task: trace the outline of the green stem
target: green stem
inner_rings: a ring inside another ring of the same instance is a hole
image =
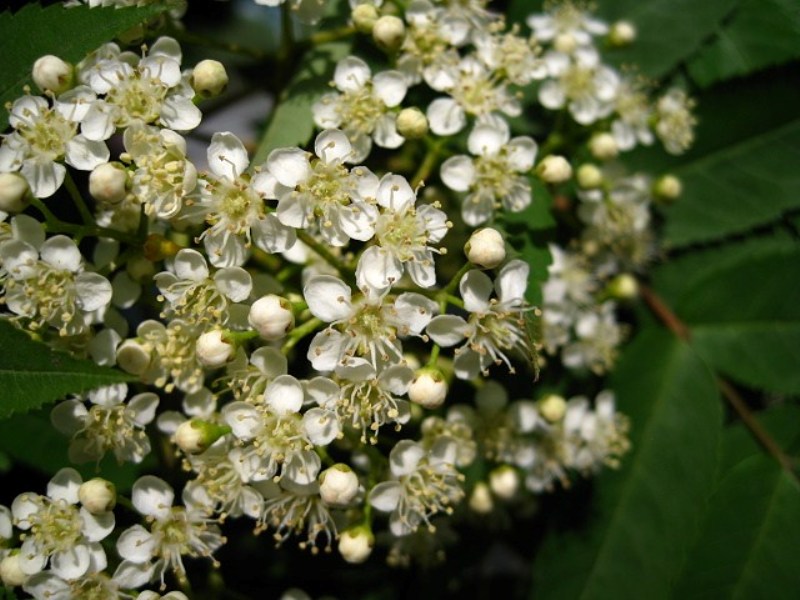
[[[49,233],[58,233],[69,234],[75,238],[77,243],[86,236],[111,238],[127,244],[136,245],[142,243],[137,237],[115,230],[93,225],[81,225],[64,222],[53,214],[39,198],[33,198],[30,203],[41,213],[45,220],[45,224],[46,228]]]
[[[440,347],[438,344],[434,344],[431,350],[430,356],[428,361],[427,366],[431,367],[435,367],[438,361],[438,357],[440,353]]]
[[[354,278],[354,271],[348,267],[337,257],[332,254],[326,247],[307,232],[299,229],[297,233],[298,238],[343,275],[350,279]]]
[[[323,321],[315,317],[309,320],[300,326],[291,331],[281,350],[283,354],[288,354],[291,349],[302,339],[308,335],[314,332],[323,325]]]
[[[227,330],[222,334],[222,339],[224,342],[231,343],[237,346],[241,345],[247,341],[257,338],[259,334],[255,331],[251,330],[245,331],[237,331]]]
[[[311,44],[316,45],[332,42],[347,38],[355,34],[356,30],[353,26],[346,26],[326,31],[322,31],[312,34],[309,39]]]
[[[64,182],[66,188],[81,216],[81,218],[85,225],[94,224],[94,218],[86,203],[69,171],[67,171]]]
[[[433,142],[429,142],[427,152],[417,171],[414,175],[410,183],[412,188],[415,188],[424,182],[430,175],[436,165],[441,152],[446,142],[446,138],[441,138]]]
[[[466,262],[452,278],[448,284],[439,292],[438,297],[441,298],[447,298],[449,302],[452,295],[458,287],[462,278],[467,272],[473,268],[473,264]]]

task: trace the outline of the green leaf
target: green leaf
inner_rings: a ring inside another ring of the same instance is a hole
[[[798,566],[797,541],[800,537],[800,488],[796,479],[783,470],[771,457],[762,455],[748,458],[727,472],[709,503],[708,515],[694,551],[690,555],[684,575],[675,590],[674,598],[709,598],[744,599],[761,598],[773,600],[796,598],[800,585],[800,570]]]
[[[688,64],[689,74],[698,85],[705,87],[721,80],[746,74],[759,69],[789,61],[800,56],[800,46],[797,42],[800,31],[800,12],[796,0],[744,0],[729,22],[718,33],[714,41],[699,52]]]
[[[723,266],[697,281],[675,303],[675,311],[691,330],[691,344],[704,359],[731,378],[744,384],[782,393],[800,393],[800,371],[797,367],[800,362],[800,279],[796,278],[797,265],[800,260],[800,245],[795,244],[789,247],[777,247],[770,252],[763,252]]]
[[[15,415],[6,420],[0,421],[0,450],[17,463],[30,467],[48,475],[52,475],[65,466],[72,466],[80,472],[84,480],[99,476],[103,477],[114,483],[120,493],[124,493],[131,489],[133,484],[140,474],[154,468],[154,461],[152,455],[147,457],[143,463],[137,465],[130,463],[118,464],[111,452],[98,464],[72,465],[68,456],[69,438],[61,434],[51,425],[47,411],[39,411],[26,414]]]
[[[251,165],[258,165],[264,162],[273,148],[298,146],[303,147],[310,141],[315,129],[311,107],[322,95],[332,90],[329,86],[337,61],[347,56],[351,48],[351,42],[340,42],[323,43],[309,51],[302,60],[303,67],[295,76],[285,91],[280,102],[274,110],[266,130],[252,159]]]
[[[800,406],[792,404],[785,404],[772,407],[754,414],[758,421],[778,446],[791,456],[800,454]],[[727,427],[723,436],[720,466],[720,472],[726,473],[740,462],[750,457],[763,454],[764,450],[758,443],[751,432],[742,423],[738,422]]]
[[[54,401],[70,393],[79,393],[98,387],[115,383],[134,380],[131,376],[121,371],[99,366],[90,361],[76,359],[65,353],[55,351],[43,344],[32,340],[27,334],[17,329],[7,321],[0,320],[0,348],[5,349],[0,360],[0,389],[4,390],[0,403],[0,418],[5,418],[16,412],[24,412],[38,407],[45,403]]]
[[[795,167],[800,161],[800,119],[774,129],[760,133],[729,147],[722,148],[695,161],[677,168],[674,173],[683,179],[684,192],[679,201],[666,212],[665,240],[668,245],[679,246],[722,238],[776,220],[787,210],[800,207],[800,171]]]
[[[626,349],[613,378],[613,389],[617,392],[619,410],[630,416],[632,453],[624,458],[620,471],[602,473],[596,480],[587,526],[547,537],[534,564],[534,597],[538,599],[635,598],[664,598],[670,584],[678,575],[703,514],[704,504],[713,489],[721,427],[721,406],[712,374],[690,347],[662,330],[653,328],[642,332]]]
[[[170,3],[159,3],[144,7],[110,8],[92,8],[82,6],[66,9],[59,3],[44,8],[36,3],[29,3],[15,13],[7,11],[0,14],[0,54],[3,58],[3,66],[0,70],[0,105],[12,102],[24,94],[23,86],[31,84],[31,70],[34,62],[43,55],[53,54],[71,63],[76,63],[102,44],[171,8]],[[8,127],[8,116],[5,110],[0,110],[0,132]]]

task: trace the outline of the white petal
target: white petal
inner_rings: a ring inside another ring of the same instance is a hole
[[[251,231],[256,246],[268,253],[273,253],[284,252],[292,248],[296,242],[296,232],[282,223],[275,214],[269,213],[264,218],[258,220],[252,224]]]
[[[396,212],[402,212],[413,206],[416,201],[416,194],[406,179],[402,176],[389,173],[383,176],[380,181],[377,193],[377,200],[380,205],[385,207],[390,208]]]
[[[362,60],[354,56],[348,56],[337,63],[334,75],[334,82],[337,88],[341,91],[355,91],[361,89],[371,77],[371,72],[367,64]]]
[[[292,482],[303,486],[308,485],[316,481],[318,475],[321,467],[321,459],[315,452],[310,451],[293,452],[284,464],[282,470],[282,475]]]
[[[311,279],[304,288],[303,293],[310,311],[317,317],[328,323],[339,321],[349,318],[353,313],[353,308],[351,302],[351,288],[337,277],[322,275]]]
[[[323,372],[331,371],[335,369],[339,363],[339,360],[347,342],[347,337],[337,331],[331,329],[327,329],[317,334],[312,340],[307,354],[307,358],[311,363],[313,368],[318,371]]]
[[[463,276],[460,282],[459,287],[461,295],[464,300],[464,308],[470,312],[485,312],[489,307],[489,299],[493,290],[493,286],[489,277],[485,274],[476,270],[472,270]]]
[[[75,168],[81,170],[90,171],[99,165],[107,162],[110,156],[110,152],[104,141],[91,141],[81,134],[68,141],[66,148],[65,162]]]
[[[405,365],[393,365],[383,370],[379,376],[379,382],[381,387],[396,396],[404,395],[407,391],[414,377],[414,371]]]
[[[385,71],[377,74],[373,77],[373,91],[374,95],[381,99],[386,106],[391,108],[400,104],[405,97],[408,87],[407,81],[403,74],[398,71]]]
[[[36,600],[72,600],[73,594],[69,584],[61,578],[50,572],[37,573],[29,577],[23,585],[24,591],[29,594]]]
[[[90,563],[90,555],[87,546],[83,544],[79,544],[67,550],[53,554],[50,561],[50,565],[52,572],[64,579],[69,580],[75,579],[85,574],[89,567]]]
[[[377,484],[370,492],[369,497],[369,503],[375,508],[383,512],[392,512],[399,504],[402,492],[402,487],[397,481],[388,481]]]
[[[250,440],[257,436],[263,427],[263,421],[261,415],[255,407],[247,403],[241,401],[237,401],[225,405],[222,412],[222,416],[225,421],[231,428],[234,435],[238,438],[244,440]]]
[[[464,111],[455,101],[450,98],[438,98],[431,103],[426,112],[431,131],[437,135],[445,136],[457,133],[463,129],[466,124],[466,117]]]
[[[125,559],[117,568],[113,575],[113,579],[121,588],[128,589],[135,589],[145,585],[150,581],[154,573],[155,565],[147,562],[140,564]]]
[[[375,367],[366,359],[359,357],[351,357],[336,367],[336,375],[352,381],[366,381],[374,378],[376,374]]]
[[[385,289],[397,282],[403,273],[402,263],[386,250],[378,246],[373,246],[364,251],[359,260],[356,275],[359,287],[367,286],[378,289]]]
[[[552,80],[550,80],[543,83],[539,90],[538,95],[541,104],[547,108],[554,110],[563,107],[566,100],[566,97],[563,89],[559,83]]]
[[[174,491],[166,482],[161,479],[154,476],[146,475],[137,480],[134,484],[132,492],[132,502],[137,511],[143,515],[147,516],[151,516],[159,520],[165,520],[170,513],[170,510],[174,501]],[[131,558],[126,556],[123,558]]]
[[[384,114],[375,122],[375,128],[373,132],[373,138],[376,144],[383,148],[395,149],[401,146],[404,142],[405,138],[397,132],[396,119],[395,114]]]
[[[143,392],[132,397],[128,403],[128,409],[134,412],[135,416],[134,419],[136,423],[143,426],[148,424],[153,421],[160,399],[154,392]]]
[[[273,379],[279,375],[287,373],[288,367],[287,359],[278,349],[267,347],[261,347],[254,351],[250,358],[250,363],[256,367],[263,375],[269,379]]]
[[[495,284],[497,291],[499,300],[504,304],[519,305],[524,301],[524,295],[528,285],[529,265],[523,261],[519,260],[513,260],[506,264],[501,270],[498,276]]]
[[[63,468],[57,472],[55,476],[49,482],[47,488],[47,496],[55,500],[63,500],[70,504],[77,504],[79,500],[78,491],[82,483],[82,479],[79,473],[75,469],[69,468]]]
[[[292,188],[305,181],[310,177],[312,172],[308,160],[308,154],[304,151],[298,148],[277,148],[270,153],[267,159],[266,165],[267,169],[271,172],[282,185]]]
[[[86,419],[88,412],[84,404],[77,400],[65,400],[56,405],[50,413],[50,420],[54,427],[60,432],[66,435],[72,435],[81,429],[86,425]]]
[[[481,373],[482,366],[481,363],[481,356],[467,347],[464,351],[456,355],[453,364],[456,377],[463,380],[470,380],[478,377]]]
[[[237,180],[239,176],[245,172],[249,163],[248,154],[242,142],[233,134],[229,132],[220,132],[213,135],[212,140],[207,152],[209,168],[216,176],[224,178],[232,182]]]
[[[377,210],[374,206],[364,203],[359,203],[344,207],[338,211],[338,224],[342,230],[349,238],[361,241],[367,241],[374,236],[374,227],[377,216]]]
[[[468,138],[468,149],[473,155],[480,156],[494,156],[498,154],[500,150],[509,140],[510,136],[507,126],[499,128],[489,124],[477,124],[473,129]]]
[[[318,376],[307,382],[304,388],[307,396],[306,402],[312,401],[323,408],[334,408],[340,397],[340,390],[339,385],[329,378]]]
[[[117,542],[117,551],[122,558],[136,564],[141,564],[150,560],[156,549],[156,541],[153,535],[140,525],[136,525],[124,531],[120,536]]]
[[[66,169],[63,165],[47,160],[26,160],[21,167],[20,172],[26,179],[34,196],[43,199],[51,196],[62,186],[66,173]]]
[[[205,257],[199,252],[193,249],[181,249],[175,256],[172,266],[178,279],[188,280],[194,282],[199,282],[205,280],[209,275],[209,269]]]
[[[433,318],[427,327],[426,332],[436,344],[446,347],[452,346],[463,340],[467,336],[468,324],[464,319],[455,315],[440,315]]]
[[[87,312],[92,312],[109,305],[113,294],[113,289],[111,283],[104,277],[96,273],[83,272],[77,276],[75,282],[75,290],[78,297],[80,308]]]
[[[326,446],[332,442],[339,434],[341,430],[341,426],[334,412],[320,408],[312,408],[303,415],[303,428],[312,444],[319,446]]]
[[[165,100],[161,107],[160,116],[160,121],[167,127],[173,130],[180,131],[189,131],[196,128],[202,122],[202,113],[198,107],[194,105],[191,99],[186,97],[175,95],[170,95]]]
[[[532,138],[525,136],[513,138],[506,147],[508,165],[515,171],[520,173],[524,173],[530,170],[533,166],[538,148],[537,144]]]
[[[419,334],[430,322],[433,317],[438,311],[438,305],[431,299],[416,293],[408,292],[398,296],[394,304],[394,308],[397,316],[397,320],[407,327],[413,334]]]
[[[265,400],[268,406],[278,415],[285,415],[298,412],[302,406],[304,397],[303,388],[297,379],[290,375],[281,375],[270,382],[264,393]]]
[[[419,463],[426,453],[425,449],[418,443],[408,440],[402,440],[395,445],[390,453],[389,460],[391,473],[396,477],[400,477],[411,474],[416,470]]]
[[[73,240],[63,235],[57,235],[45,241],[40,250],[41,258],[49,264],[58,269],[74,272],[78,271],[82,261],[82,259],[79,249]]]
[[[442,163],[440,170],[440,176],[444,184],[453,191],[460,192],[466,192],[475,180],[475,168],[472,159],[465,155],[458,155],[449,158]]]
[[[38,550],[34,538],[28,537],[22,544],[19,555],[19,567],[26,575],[32,575],[41,571],[45,566],[47,559],[47,555]]]
[[[214,276],[214,280],[217,288],[226,296],[234,302],[243,302],[248,298],[252,290],[252,279],[249,273],[240,267],[227,267],[219,270]]]
[[[352,147],[345,133],[337,129],[330,129],[322,132],[315,138],[315,153],[325,164],[338,164],[346,161],[352,151]]]
[[[114,108],[102,100],[98,100],[92,104],[81,123],[81,132],[86,139],[97,141],[102,141],[111,137],[114,133],[116,129],[113,118],[114,114]]]
[[[245,263],[249,254],[247,247],[244,240],[240,236],[231,234],[229,231],[225,230],[218,233],[211,233],[204,238],[204,246],[207,254],[212,265],[219,268],[235,266],[240,266]]]

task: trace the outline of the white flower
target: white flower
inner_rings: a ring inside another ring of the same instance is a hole
[[[419,294],[413,293],[403,293],[396,297],[368,290],[353,299],[351,288],[337,277],[323,275],[311,278],[304,288],[304,296],[311,312],[318,318],[332,325],[315,335],[307,355],[314,368],[320,371],[332,371],[347,358],[355,356],[365,357],[376,369],[379,363],[402,361],[402,349],[398,338],[412,335],[419,336],[438,308],[435,302]]]
[[[672,154],[682,154],[691,146],[694,140],[694,128],[697,122],[692,112],[695,103],[683,90],[671,89],[657,101],[656,114],[657,122],[655,128],[658,136],[667,151]]]
[[[30,320],[29,327],[34,330],[48,325],[56,328],[61,336],[82,334],[89,331],[91,324],[97,321],[109,304],[112,296],[112,286],[104,276],[83,270],[85,266],[79,249],[72,239],[63,235],[56,235],[43,242],[38,248],[21,239],[14,239],[0,246],[0,260],[8,276],[5,282],[5,301],[8,308],[15,314]],[[35,244],[40,243],[38,239],[26,237]]]
[[[568,44],[568,37],[576,48],[592,45],[592,37],[604,35],[608,32],[608,26],[600,20],[593,17],[580,4],[568,0],[554,4],[546,14],[533,14],[527,17],[526,23],[533,31],[534,37],[541,42],[553,42],[557,46],[563,47]]]
[[[57,576],[68,580],[80,577],[86,573],[94,563],[105,563],[105,555],[99,543],[114,530],[115,520],[112,512],[93,514],[84,508],[77,509],[79,489],[82,482],[80,475],[74,469],[66,468],[59,471],[49,482],[46,496],[30,493],[23,493],[14,500],[11,509],[16,527],[26,532],[20,551],[20,567],[25,574],[32,575],[43,570],[49,562],[50,570]]]
[[[236,358],[229,364],[228,371],[230,378],[228,385],[237,400],[250,401],[256,403],[262,401],[264,392],[268,383],[277,377],[288,372],[287,358],[277,349],[263,346],[252,352],[249,359],[244,352],[240,351]]]
[[[517,212],[524,210],[531,203],[531,187],[526,175],[533,166],[537,150],[536,142],[530,137],[522,136],[511,139],[508,126],[503,119],[485,119],[474,127],[468,139],[468,149],[478,158],[472,159],[464,155],[457,155],[449,158],[441,165],[441,177],[446,186],[457,192],[468,192],[462,202],[462,216],[467,225],[474,226],[482,224],[494,216],[496,205],[501,204],[506,211]]]
[[[83,85],[58,97],[51,106],[43,96],[25,96],[15,101],[10,110],[9,123],[15,129],[12,133],[4,137],[0,146],[0,172],[10,172],[19,171],[26,179],[35,197],[46,198],[54,194],[64,181],[66,169],[60,162],[65,162],[76,169],[90,171],[109,159],[109,150],[102,141],[93,141],[77,133],[78,123],[85,117],[86,112],[95,100],[94,94]]]
[[[444,437],[428,452],[419,444],[406,439],[398,442],[390,453],[389,462],[393,480],[377,484],[370,492],[368,501],[378,510],[390,513],[390,529],[395,536],[403,536],[414,532],[422,524],[433,530],[430,519],[435,514],[441,512],[451,513],[454,507],[465,495],[460,483],[463,479],[454,466],[455,456],[455,445],[449,440]]]
[[[466,343],[456,349],[456,356],[454,364],[456,376],[463,379],[470,379],[487,370],[490,365],[505,363],[513,374],[514,370],[507,352],[515,352],[530,359],[530,341],[524,313],[531,308],[525,302],[524,295],[527,285],[529,266],[521,260],[514,260],[506,264],[499,273],[493,288],[492,283],[488,276],[478,270],[468,271],[460,281],[460,289],[465,309],[470,312],[469,321],[455,315],[441,315],[434,318],[427,327],[427,333],[439,346],[453,346],[466,337]],[[489,298],[496,289],[497,299]]]
[[[146,392],[135,395],[125,403],[128,390],[127,384],[116,384],[91,391],[88,395],[89,408],[79,399],[64,400],[51,411],[51,420],[56,429],[71,436],[69,451],[70,459],[77,463],[92,461],[99,462],[108,451],[113,451],[118,461],[141,462],[150,451],[150,441],[143,428],[154,419],[159,399],[154,393]]]
[[[434,205],[415,206],[416,195],[404,177],[398,175],[388,174],[381,179],[376,198],[378,203],[383,209],[375,224],[375,236],[377,244],[364,251],[359,259],[357,274],[359,285],[383,290],[397,282],[406,270],[415,284],[425,288],[433,287],[436,282],[434,254],[441,251],[429,246],[440,241],[447,232],[450,225],[446,214]]]
[[[278,199],[276,214],[282,224],[290,227],[306,229],[314,223],[325,241],[334,246],[344,246],[352,239],[365,242],[373,236],[377,211],[372,204],[378,191],[378,178],[363,165],[349,170],[342,164],[352,156],[353,151],[350,141],[342,131],[332,129],[321,132],[315,139],[315,152],[318,158],[310,161],[307,153],[297,148],[280,148],[272,151],[267,159],[266,168],[276,181],[275,194]]]
[[[642,85],[638,80],[628,77],[622,79],[618,88],[614,107],[617,117],[611,124],[611,131],[618,148],[622,151],[632,150],[637,144],[649,145],[653,143],[654,137],[650,124],[652,109],[646,95],[642,89]]]
[[[478,56],[488,68],[500,73],[510,82],[516,85],[524,86],[536,79],[543,79],[547,74],[547,70],[543,62],[537,55],[538,47],[534,38],[526,39],[512,31],[504,34],[493,33],[485,30],[477,30],[473,37],[473,42],[476,47]]]
[[[117,542],[117,551],[123,559],[120,568],[131,563],[135,566],[145,567],[153,577],[158,576],[163,584],[166,569],[170,568],[183,581],[186,577],[183,556],[213,558],[212,554],[225,542],[216,525],[212,523],[205,511],[195,505],[173,506],[175,492],[167,483],[156,477],[147,475],[138,479],[133,487],[132,502],[138,512],[148,518],[150,531],[140,525],[135,525],[122,532]]]
[[[614,302],[607,301],[587,312],[580,314],[575,323],[575,332],[577,339],[573,342],[566,345],[562,352],[562,360],[565,366],[572,369],[587,368],[598,374],[602,374],[609,370],[615,362],[619,346],[623,339],[624,328],[616,319]]]
[[[246,172],[249,163],[248,154],[241,141],[230,132],[214,133],[207,153],[210,173],[204,175],[200,183],[200,199],[196,202],[185,201],[183,217],[192,220],[206,220],[208,227],[201,236],[211,264],[218,267],[241,266],[247,259],[249,247],[253,242],[264,251],[273,253],[288,250],[296,241],[294,230],[282,224],[274,214],[268,212],[265,205],[265,199],[274,197],[274,179],[267,173],[261,173],[251,178]]]
[[[370,67],[360,58],[349,56],[339,61],[334,74],[334,84],[340,93],[326,94],[312,106],[315,124],[322,128],[341,128],[352,143],[352,152],[346,160],[355,163],[363,161],[369,154],[373,140],[378,145],[385,148],[398,148],[405,140],[396,130],[394,108],[400,105],[406,94],[408,85],[402,73],[393,70],[380,72],[373,77]]]
[[[90,140],[106,140],[117,130],[136,124],[155,124],[178,131],[187,131],[195,128],[201,122],[202,114],[192,101],[194,91],[181,72],[182,53],[179,44],[173,38],[161,37],[149,49],[146,55],[137,61],[136,56],[129,52],[121,52],[118,46],[112,43],[104,45],[79,66],[79,78],[95,92],[103,97],[94,102],[82,121],[82,133]]]
[[[156,274],[154,280],[167,304],[162,317],[178,317],[191,324],[212,325],[225,325],[230,317],[229,307],[232,303],[242,302],[248,298],[252,290],[252,279],[249,273],[240,267],[222,267],[211,275],[205,257],[194,249],[181,249],[168,264],[171,270]]]
[[[271,527],[274,531],[273,537],[279,546],[293,533],[299,535],[305,533],[306,538],[298,544],[301,549],[311,548],[312,553],[318,552],[318,547],[323,540],[326,548],[330,547],[337,534],[336,524],[328,508],[319,495],[319,485],[316,481],[306,485],[299,485],[287,479],[282,479],[278,485],[270,480],[259,484],[259,489],[265,498],[263,512],[260,518],[259,530]]]

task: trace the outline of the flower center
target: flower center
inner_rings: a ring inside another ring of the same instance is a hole
[[[51,160],[59,160],[64,156],[67,142],[75,136],[77,128],[77,124],[70,121],[51,108],[43,110],[37,117],[26,112],[26,116],[32,117],[31,121],[21,124],[16,131],[31,145],[32,154]]]

